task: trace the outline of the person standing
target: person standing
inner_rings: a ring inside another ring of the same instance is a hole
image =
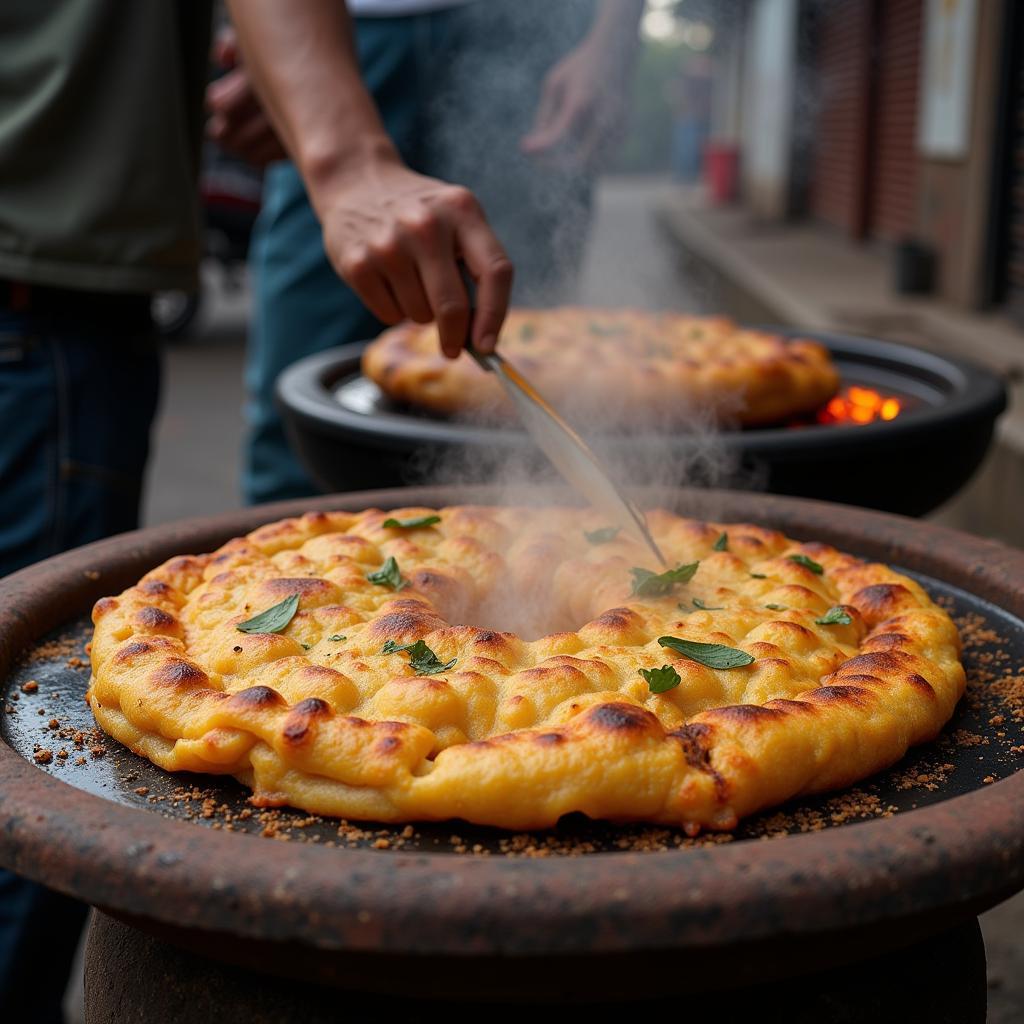
[[[196,183],[202,134],[211,5],[200,0],[4,0],[0,10],[0,576],[50,555],[136,526],[150,431],[158,401],[160,361],[149,313],[151,293],[160,289],[195,288],[200,247]],[[0,869],[0,1008],[23,1010],[40,1024],[55,1024],[62,1019],[62,998],[87,907]]]
[[[293,160],[270,165],[251,258],[254,309],[246,368],[248,432],[244,493],[250,503],[307,495],[315,490],[289,448],[273,394],[277,377],[292,361],[336,345],[372,339],[384,326],[405,319],[437,322],[445,355],[458,355],[469,328],[469,299],[459,269],[475,281],[474,343],[485,352],[493,347],[513,290],[520,303],[551,304],[568,295],[580,262],[588,224],[592,174],[621,120],[643,2],[630,0],[350,0],[353,23],[340,0],[229,0],[245,63],[210,92],[212,134],[219,142],[259,161],[289,153]],[[282,142],[276,149],[253,93],[254,85]]]

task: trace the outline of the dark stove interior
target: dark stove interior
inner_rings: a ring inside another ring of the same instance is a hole
[[[331,382],[326,388],[340,407],[357,416],[371,416],[403,423],[411,432],[423,421],[517,432],[516,424],[453,419],[395,401],[381,391],[377,385],[362,374],[357,364]],[[835,359],[841,375],[840,397],[848,395],[851,389],[866,389],[878,396],[880,402],[890,398],[899,404],[899,415],[911,414],[919,409],[940,406],[946,397],[940,384],[924,378],[910,378],[906,374],[888,367],[849,360]],[[801,428],[834,425],[823,408],[817,412],[789,419],[767,428],[740,428],[740,434],[751,434],[757,430]],[[840,426],[859,426],[855,420],[849,420]]]

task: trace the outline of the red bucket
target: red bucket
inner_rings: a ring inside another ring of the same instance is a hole
[[[723,205],[733,202],[737,196],[739,157],[739,147],[732,143],[711,141],[705,146],[704,157],[704,170],[711,200],[717,205]]]

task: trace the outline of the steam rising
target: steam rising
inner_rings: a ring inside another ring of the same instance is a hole
[[[519,140],[531,127],[546,71],[584,36],[595,6],[582,0],[521,0],[517,3],[475,3],[459,9],[459,25],[474,35],[474,47],[459,46],[458,31],[435,53],[430,92],[433,97],[425,112],[430,126],[426,168],[433,174],[466,184],[475,192],[518,269],[513,303],[540,306],[580,302],[580,269],[591,217],[589,175],[556,162],[541,167],[520,152]],[[722,409],[681,406],[659,420],[625,395],[629,408],[595,410],[586,403],[559,403],[559,411],[573,424],[607,466],[613,479],[643,507],[642,490],[685,487],[757,486],[761,481],[726,445],[717,427]],[[612,250],[594,254],[587,264],[583,301],[720,313],[708,301],[709,284],[689,266],[683,282],[677,258],[651,228],[651,196],[616,207]],[[497,485],[504,504],[567,503],[564,485],[540,451],[513,427],[499,432],[493,426],[479,435],[480,442],[456,448],[423,450],[409,472],[409,483],[486,483]],[[648,281],[652,259],[630,260],[629,244],[656,247],[657,281]],[[501,609],[501,622],[508,623],[515,610]],[[611,422],[628,422],[628,427],[608,429]],[[524,595],[516,594],[516,606],[522,609]]]

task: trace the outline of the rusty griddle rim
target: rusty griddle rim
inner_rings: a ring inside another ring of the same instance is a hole
[[[885,819],[776,840],[654,853],[626,852],[539,860],[336,849],[261,840],[203,828],[108,802],[53,778],[0,743],[0,864],[67,893],[135,918],[264,940],[370,953],[538,956],[719,948],[783,934],[808,937],[914,919],[923,923],[977,912],[1024,887],[1024,772],[960,797]],[[44,634],[82,612],[98,597],[119,591],[171,554],[208,550],[263,523],[312,508],[342,509],[497,500],[497,490],[478,487],[375,491],[276,504],[124,534],[51,559],[0,580],[0,672]],[[1024,552],[919,521],[819,502],[718,490],[647,495],[687,514],[731,521],[755,521],[943,579],[1024,619]]]

